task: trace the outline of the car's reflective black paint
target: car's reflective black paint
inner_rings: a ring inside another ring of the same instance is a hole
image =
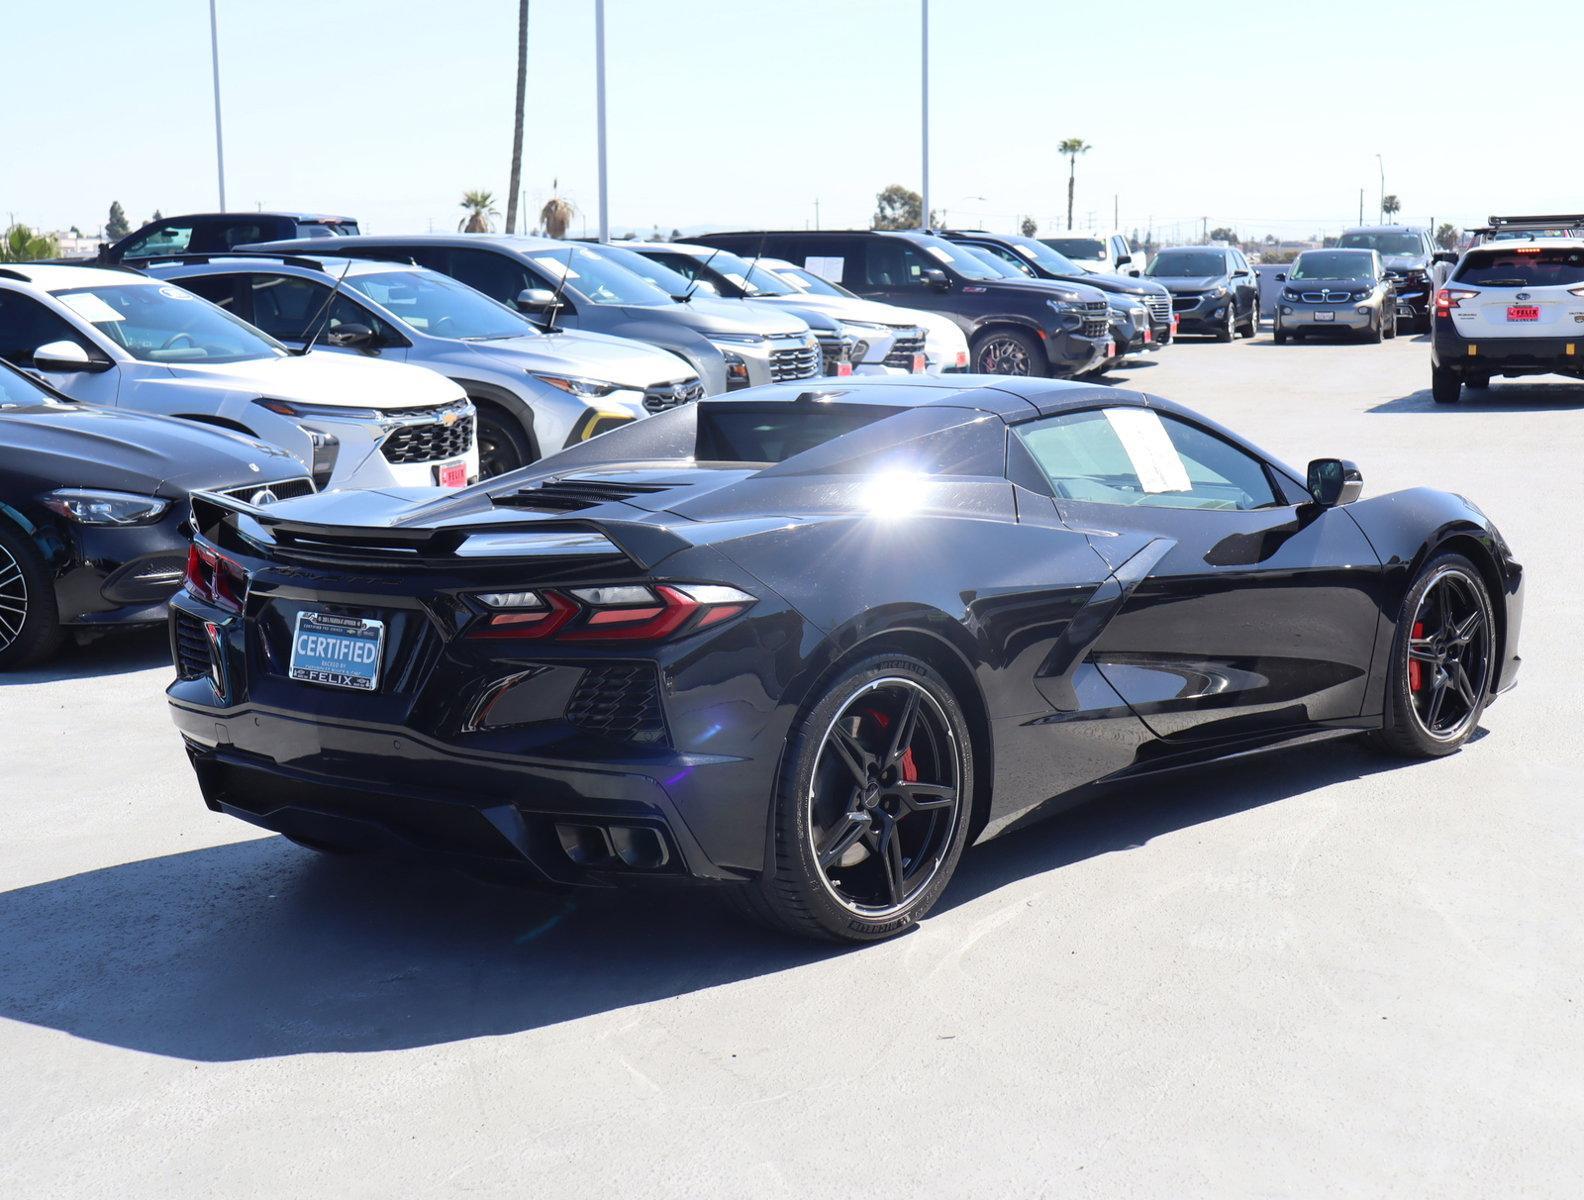
[[[1076,384],[959,376],[949,380],[847,381],[810,394],[782,384],[665,413],[441,502],[373,492],[313,497],[262,511],[198,500],[199,543],[233,559],[249,576],[242,614],[183,593],[174,603],[173,640],[184,675],[168,688],[171,707],[210,806],[322,846],[391,841],[473,866],[575,883],[645,878],[745,879],[764,867],[769,811],[789,733],[837,669],[877,650],[921,657],[944,677],[967,715],[978,782],[971,827],[981,838],[1084,797],[1089,785],[1313,737],[1379,727],[1393,626],[1416,567],[1439,548],[1458,548],[1484,573],[1499,617],[1497,691],[1514,681],[1522,573],[1486,516],[1459,496],[1419,489],[1327,508],[1311,500],[1300,475],[1228,432],[1156,397]],[[1261,458],[1280,502],[1240,512],[1079,503],[1058,498],[1013,428],[1055,412],[1139,405],[1178,416]],[[758,598],[745,613],[665,640],[622,644],[476,639],[479,591],[630,583],[728,585]],[[694,462],[699,413],[752,401],[824,412],[850,405],[895,406],[895,414],[774,465]],[[380,617],[389,630],[380,690],[365,694],[290,681],[285,672],[293,619],[302,609]],[[604,534],[611,548],[580,556],[462,560],[454,548],[482,530]],[[666,846],[663,863],[581,859],[564,830],[579,825],[651,829]],[[524,490],[547,485],[556,493],[597,487],[627,497],[548,512],[522,508]],[[584,693],[617,679],[639,721],[613,722]],[[190,660],[194,628],[218,657],[212,667]]]

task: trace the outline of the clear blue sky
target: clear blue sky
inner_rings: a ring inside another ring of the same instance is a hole
[[[1181,0],[1083,6],[1066,0],[932,0],[933,203],[955,221],[1008,229],[1022,212],[1052,230],[1064,211],[1066,170],[1055,143],[1079,135],[1095,148],[1079,162],[1076,214],[1107,222],[1116,196],[1123,228],[1195,229],[1201,216],[1244,233],[1307,234],[1353,220],[1362,186],[1368,215],[1378,198],[1377,151],[1408,220],[1472,222],[1494,211],[1562,211],[1584,207],[1576,131],[1584,31],[1555,3],[1264,3]],[[805,226],[816,212],[825,227],[866,225],[880,187],[919,180],[918,0],[607,0],[612,227]],[[356,215],[373,231],[455,228],[463,189],[491,188],[506,206],[515,56],[516,0],[219,0],[228,197],[231,207],[317,208]],[[153,213],[213,209],[216,198],[207,0],[5,0],[6,51],[0,89],[9,134],[0,165],[0,212],[43,228],[97,227],[116,198],[135,225]],[[532,0],[524,188],[535,211],[554,180],[595,224],[593,0]],[[1405,71],[1439,62],[1444,86]]]

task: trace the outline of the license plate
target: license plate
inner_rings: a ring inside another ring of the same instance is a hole
[[[377,686],[383,645],[384,623],[378,620],[303,611],[296,617],[288,675],[294,680],[358,690],[374,691]]]
[[[441,487],[452,488],[460,488],[467,485],[466,461],[458,461],[447,463],[437,464],[434,469],[436,484]]]
[[[853,375],[853,365],[849,362],[842,362],[837,364],[837,368],[836,373],[838,377],[847,377]]]
[[[1334,312],[1322,311],[1313,314],[1314,320],[1324,322],[1334,321]]]
[[[1507,307],[1507,321],[1512,322],[1521,322],[1538,321],[1540,311],[1538,306],[1515,305]]]
[[[926,365],[926,356],[921,353],[913,355],[912,373],[917,374],[925,373]]]
[[[1146,344],[1151,344],[1153,340],[1153,335],[1152,328],[1146,326],[1143,330],[1143,342]]]

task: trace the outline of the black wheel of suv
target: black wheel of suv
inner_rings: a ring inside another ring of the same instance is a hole
[[[1427,302],[1426,310],[1421,314],[1416,314],[1412,324],[1412,331],[1417,334],[1429,334],[1432,329],[1432,314]]]
[[[1389,339],[1395,339],[1398,332],[1398,320],[1395,308],[1388,314],[1383,314],[1383,318],[1386,322],[1385,338]]]
[[[880,655],[861,661],[832,682],[793,727],[771,816],[766,866],[758,881],[744,885],[735,897],[750,916],[790,933],[840,942],[866,942],[890,937],[914,924],[935,904],[950,879],[966,841],[973,796],[973,763],[969,733],[962,712],[947,683],[925,662],[903,655]]]
[[[1260,317],[1258,296],[1252,298],[1248,322],[1245,328],[1245,336],[1251,340],[1258,335]]]
[[[1276,344],[1282,345],[1287,343],[1289,336],[1286,332],[1276,327],[1273,331],[1273,339]]]
[[[1490,597],[1478,569],[1463,555],[1447,553],[1428,563],[1410,588],[1400,610],[1386,684],[1385,725],[1374,737],[1383,748],[1409,757],[1438,757],[1457,751],[1473,733],[1489,696],[1495,669],[1495,623]]]
[[[29,538],[13,527],[0,522],[0,669],[20,668],[40,661],[54,652],[62,637],[54,591],[43,559]]]
[[[519,421],[504,410],[492,404],[476,402],[477,412],[476,439],[479,452],[481,479],[487,479],[520,468],[537,460],[531,440]]]
[[[1380,344],[1385,338],[1385,323],[1386,319],[1384,309],[1376,315],[1365,335],[1365,340],[1372,344]]]
[[[1462,385],[1459,376],[1449,369],[1433,365],[1432,372],[1432,397],[1436,404],[1454,404],[1458,402]]]
[[[1043,364],[1043,352],[1033,337],[1019,330],[990,330],[976,339],[973,348],[974,369],[977,373],[1028,376],[1039,376],[1047,374]]]
[[[1214,332],[1214,337],[1217,342],[1228,343],[1234,340],[1237,326],[1236,307],[1235,300],[1229,300],[1224,321]]]

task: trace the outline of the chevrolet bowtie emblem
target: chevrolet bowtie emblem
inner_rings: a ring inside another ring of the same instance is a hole
[[[442,414],[440,418],[441,424],[447,428],[455,424],[459,418],[457,413],[449,411]]]

